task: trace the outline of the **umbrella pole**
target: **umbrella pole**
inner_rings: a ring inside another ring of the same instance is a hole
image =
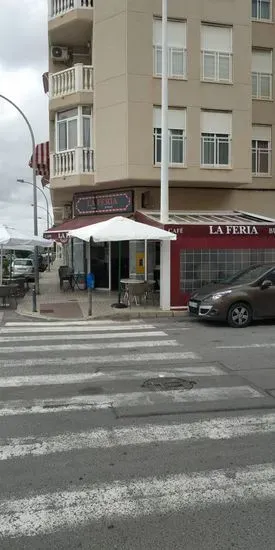
[[[122,257],[121,246],[121,241],[119,241],[118,244],[118,302],[111,305],[113,306],[110,307],[119,308],[125,308],[128,306],[126,305],[127,304],[121,303],[121,281],[120,283],[121,275],[121,261]]]
[[[121,302],[121,285],[120,281],[121,277],[121,241],[119,241],[118,246],[118,304],[122,303]]]
[[[3,278],[3,245],[1,245],[1,250],[0,267],[0,283],[2,286]]]

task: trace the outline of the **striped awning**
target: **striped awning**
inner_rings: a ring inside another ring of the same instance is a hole
[[[44,142],[36,146],[36,174],[42,177],[42,185],[44,186],[49,183],[50,175],[50,171],[49,148],[49,142]],[[33,165],[33,155],[30,160],[29,165],[32,169]]]

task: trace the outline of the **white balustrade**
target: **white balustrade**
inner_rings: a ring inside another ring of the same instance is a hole
[[[77,9],[92,9],[94,6],[94,0],[48,0],[49,6],[49,18],[51,19],[64,14],[72,10]]]
[[[51,155],[51,173],[54,175],[51,177],[61,177],[86,173],[94,173],[94,150],[87,148],[79,147],[73,150],[55,153]]]
[[[77,92],[84,92],[82,91],[91,92],[93,89],[93,67],[80,64],[75,64],[74,66],[68,69],[54,73],[50,74],[50,99],[53,99],[61,97]]]

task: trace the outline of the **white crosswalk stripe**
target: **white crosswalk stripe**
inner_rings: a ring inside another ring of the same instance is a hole
[[[243,504],[249,502],[266,500],[274,497],[275,487],[275,466],[270,464],[247,467],[235,470],[233,479],[231,470],[220,470],[196,473],[189,476],[185,474],[170,476],[160,479],[155,477],[136,480],[126,483],[118,481],[108,484],[96,484],[92,487],[86,486],[81,489],[73,489],[61,492],[50,493],[16,500],[5,500],[0,503],[0,533],[4,536],[31,536],[50,533],[63,527],[72,528],[86,525],[93,521],[97,521],[108,518],[137,518],[155,514],[170,514],[194,508],[201,508],[215,504],[222,505],[239,502]]]
[[[148,423],[144,426],[131,425],[127,427],[104,429],[97,429],[77,433],[67,432],[51,437],[44,437],[43,442],[34,437],[0,439],[0,460],[6,460],[11,458],[29,456],[27,455],[38,456],[84,449],[117,447],[131,445],[148,445],[158,442],[170,442],[205,439],[214,440],[223,440],[244,437],[249,435],[275,433],[275,414],[271,413],[259,417],[252,415],[241,417],[232,417],[182,424],[157,425]]]
[[[241,414],[232,409],[231,414],[203,419],[156,416],[154,421],[151,410],[170,412],[176,405],[181,413],[189,406],[205,404],[211,408],[217,401],[225,411],[230,401],[238,402],[241,408],[244,402],[249,402],[254,409],[265,396],[242,379],[232,382],[226,369],[218,363],[207,363],[189,347],[187,333],[184,345],[171,338],[163,325],[140,322],[59,322],[11,322],[0,328],[0,416],[4,417],[0,424],[0,462],[16,472],[31,472],[40,467],[39,457],[44,458],[43,469],[54,469],[54,457],[65,457],[64,466],[66,471],[67,456],[75,457],[76,468],[81,462],[81,452],[90,451],[89,460],[93,463],[94,453],[99,453],[97,461],[102,462],[103,453],[113,453],[122,448],[138,453],[139,458],[156,445],[198,445],[196,453],[204,453],[206,446],[217,442],[222,445],[229,441],[243,441],[247,438],[273,436],[275,432],[275,412]],[[127,479],[122,473],[115,479],[109,472],[105,480],[84,482],[80,489],[75,483],[53,484],[38,493],[27,485],[23,494],[19,486],[0,497],[0,538],[4,539],[52,535],[61,529],[74,529],[107,520],[140,518],[234,503],[263,502],[275,497],[275,464],[266,461],[253,464],[187,472],[183,464],[182,471],[173,473],[173,461],[169,470],[157,477],[154,469],[150,475],[141,471]],[[165,378],[183,378],[194,384],[190,391],[152,388],[146,389],[143,385],[144,381],[154,379],[161,384]],[[107,426],[99,421],[92,423],[93,416],[124,410],[130,411],[125,424],[117,422],[119,415]],[[141,411],[142,421],[137,414],[134,421],[130,414],[137,409]],[[82,421],[88,414],[89,423],[83,428]],[[12,426],[12,435],[4,426]],[[25,461],[32,461],[30,468]],[[54,418],[54,427],[49,421]]]

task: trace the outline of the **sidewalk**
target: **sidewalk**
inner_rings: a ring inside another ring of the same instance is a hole
[[[58,319],[83,320],[88,319],[88,295],[87,291],[73,290],[60,290],[59,285],[58,271],[59,263],[57,259],[51,268],[50,272],[47,271],[40,275],[40,293],[37,297],[37,313],[32,313],[32,294],[31,290],[20,301],[17,308],[17,313],[21,315],[49,319]],[[177,317],[186,316],[186,311],[161,311],[158,306],[147,305],[137,306],[133,304],[131,308],[119,309],[111,307],[117,300],[117,293],[99,290],[95,290],[92,294],[92,319],[107,319],[126,320],[138,318]]]

